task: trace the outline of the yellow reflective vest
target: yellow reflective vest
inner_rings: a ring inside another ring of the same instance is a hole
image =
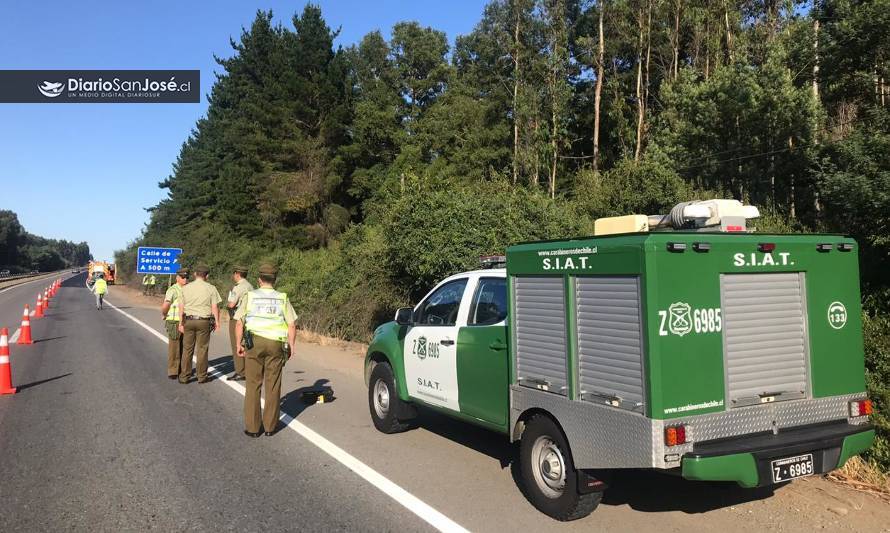
[[[286,319],[286,309],[288,305],[288,299],[287,294],[270,289],[256,289],[246,294],[244,303],[245,307],[244,326],[246,330],[256,335],[273,340],[286,341],[288,329]]]
[[[96,294],[103,294],[107,293],[107,282],[102,278],[98,278],[94,283],[94,290]]]
[[[178,284],[173,284],[168,290],[168,295],[172,291],[170,302],[171,304],[166,316],[166,321],[179,321],[179,309],[183,299],[182,292],[182,287]]]

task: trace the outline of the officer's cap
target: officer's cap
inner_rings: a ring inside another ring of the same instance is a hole
[[[258,270],[259,274],[263,275],[272,276],[277,276],[278,272],[278,268],[271,264],[266,263],[261,265]]]
[[[247,274],[249,269],[245,266],[241,265],[235,265],[232,270],[237,273],[244,275],[246,275]]]
[[[194,270],[197,274],[205,275],[209,274],[210,270],[209,267],[203,264],[199,264],[201,265],[196,266]]]
[[[190,273],[189,269],[187,268],[180,268],[177,272],[177,276],[179,276],[183,278],[188,278]]]

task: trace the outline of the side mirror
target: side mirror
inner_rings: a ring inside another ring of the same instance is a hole
[[[395,318],[396,323],[404,326],[413,324],[413,317],[414,313],[413,308],[405,307],[406,308],[401,308],[396,311]]]

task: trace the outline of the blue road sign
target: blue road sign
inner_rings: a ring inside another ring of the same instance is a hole
[[[138,247],[137,254],[137,268],[136,272],[140,274],[174,274],[181,268],[178,259],[183,249],[175,248]]]

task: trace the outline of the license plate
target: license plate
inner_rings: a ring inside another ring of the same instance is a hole
[[[773,482],[777,483],[793,479],[812,475],[814,472],[813,454],[806,454],[797,456],[773,460],[771,466]]]

